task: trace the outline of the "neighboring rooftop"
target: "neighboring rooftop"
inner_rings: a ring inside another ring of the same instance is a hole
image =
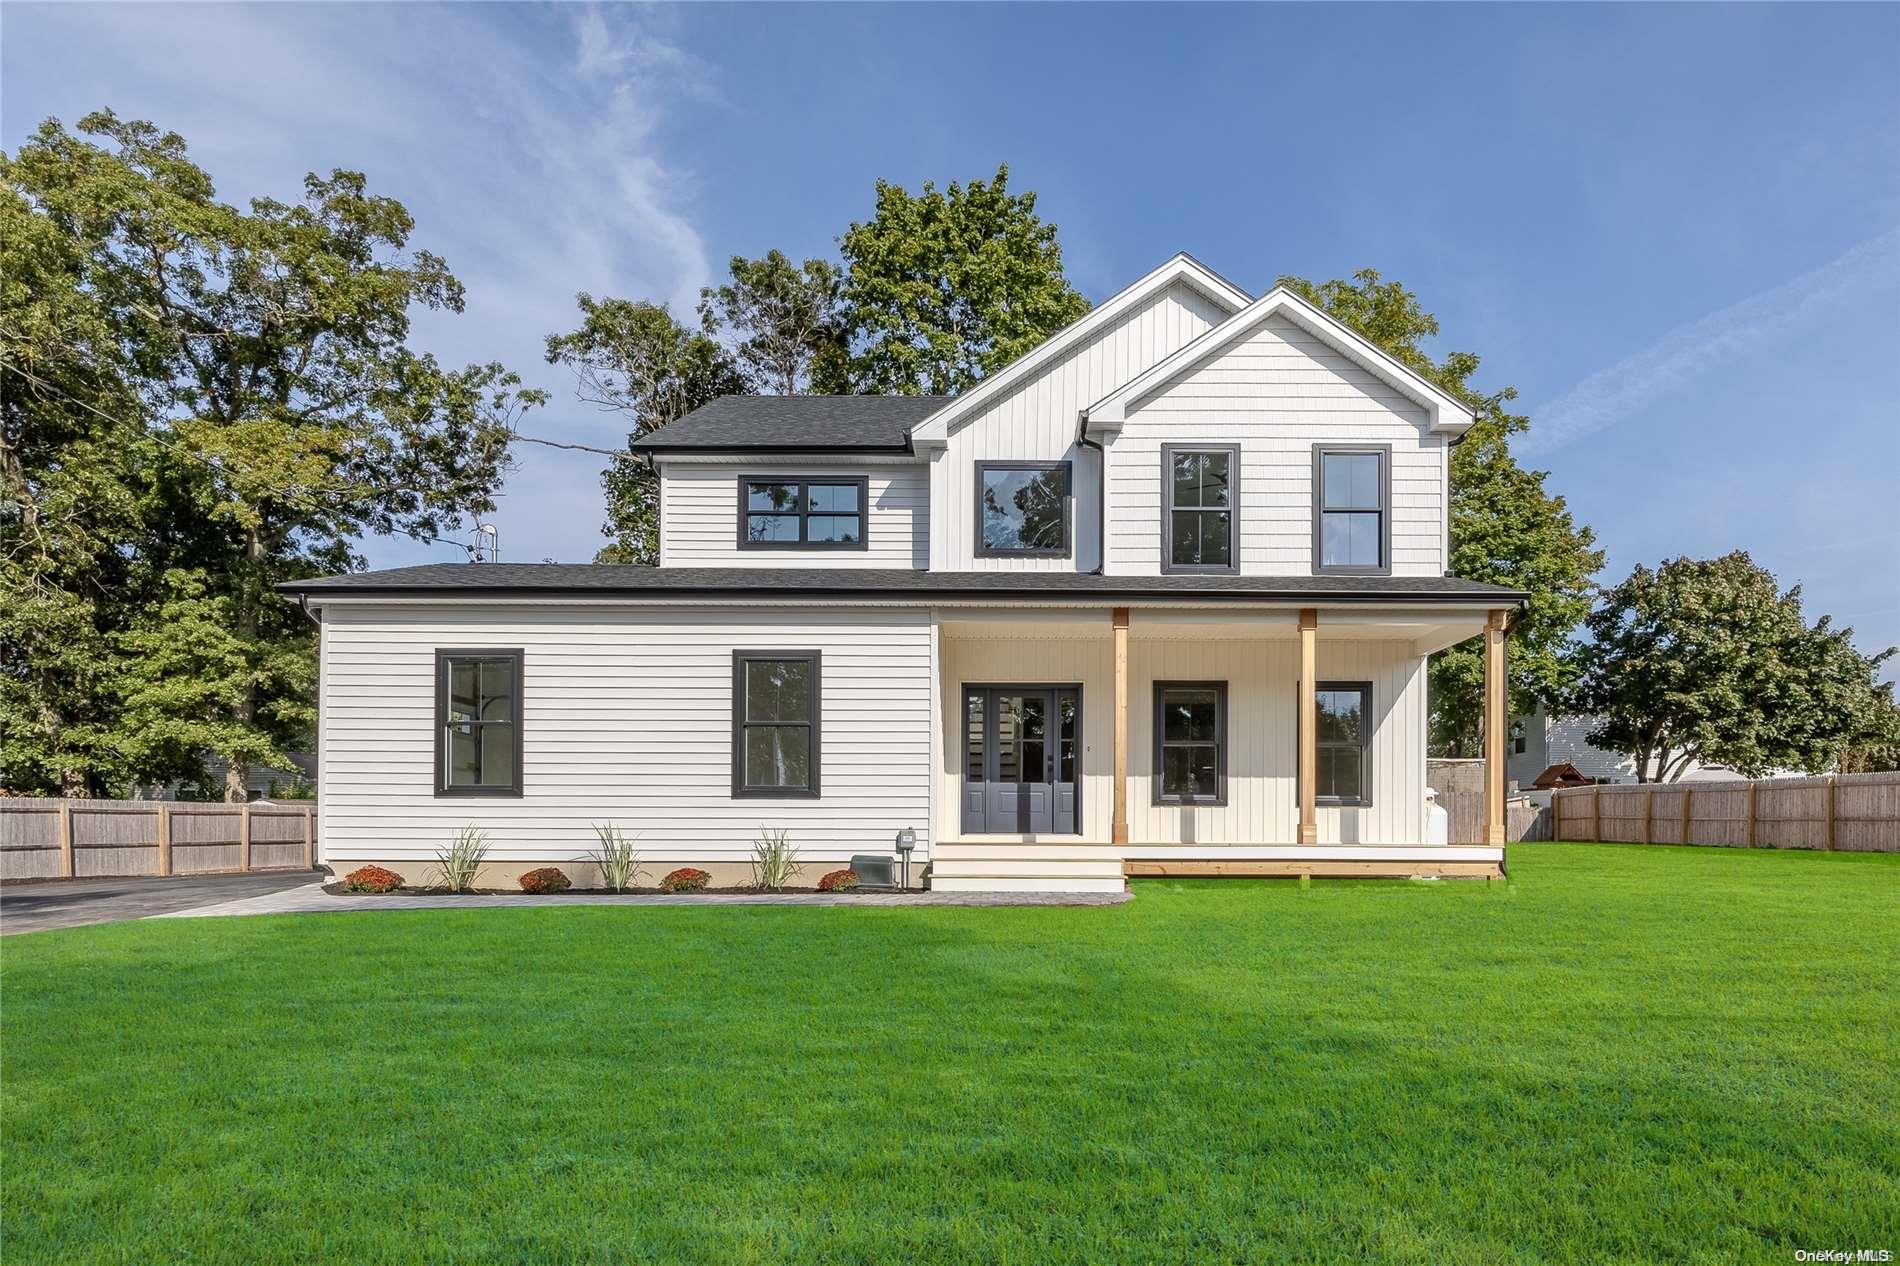
[[[952,397],[883,395],[843,396],[733,396],[723,396],[631,444],[632,450],[652,452],[703,450],[754,451],[811,451],[910,452],[909,430],[942,407]]]
[[[1004,596],[1159,599],[1198,597],[1282,601],[1298,600],[1412,602],[1485,600],[1515,604],[1529,597],[1524,592],[1452,577],[1133,575],[1026,571],[936,572],[907,569],[664,567],[612,564],[439,563],[284,583],[277,588],[289,594],[491,596],[567,594],[609,597],[754,596],[930,598]]]

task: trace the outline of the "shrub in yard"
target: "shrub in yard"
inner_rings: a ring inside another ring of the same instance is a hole
[[[859,886],[860,880],[855,870],[847,868],[827,873],[819,880],[818,889],[822,892],[846,892],[856,890]]]
[[[755,845],[752,866],[754,886],[762,891],[781,891],[790,883],[800,869],[796,850],[790,843],[788,830],[763,828]]]
[[[669,872],[660,882],[660,887],[663,891],[671,893],[702,891],[708,886],[710,879],[709,873],[697,868],[687,867]]]
[[[463,828],[447,848],[436,853],[441,884],[449,891],[459,893],[471,890],[489,847],[486,833],[471,825]]]
[[[633,846],[637,837],[622,833],[616,826],[609,824],[596,824],[592,827],[601,845],[590,858],[599,866],[606,887],[617,892],[623,892],[636,886],[644,870],[641,858]]]
[[[520,876],[519,883],[525,893],[557,893],[567,891],[571,886],[571,880],[557,867],[545,867],[526,872]]]
[[[403,879],[399,874],[379,866],[368,865],[349,873],[342,881],[345,891],[367,893],[387,893],[402,887]]]

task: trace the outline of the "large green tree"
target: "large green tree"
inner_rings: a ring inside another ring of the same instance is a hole
[[[1590,528],[1575,521],[1564,499],[1544,488],[1545,472],[1523,469],[1510,452],[1510,437],[1527,431],[1530,419],[1511,410],[1515,387],[1482,392],[1470,384],[1481,362],[1475,353],[1454,351],[1435,359],[1423,345],[1439,334],[1438,321],[1407,288],[1368,268],[1347,279],[1317,283],[1287,275],[1277,282],[1314,303],[1473,409],[1478,419],[1450,453],[1449,519],[1452,575],[1527,590],[1533,597],[1512,632],[1509,659],[1512,710],[1526,713],[1539,703],[1556,712],[1577,673],[1570,639],[1590,609],[1594,576],[1604,561]],[[1481,641],[1474,639],[1435,655],[1430,670],[1431,734],[1433,749],[1448,755],[1476,755],[1481,750],[1483,669]]]
[[[673,317],[665,304],[577,295],[583,323],[572,332],[547,336],[546,359],[574,371],[581,399],[624,414],[630,419],[629,444],[722,395],[747,393],[750,384],[730,352],[708,334],[688,328]],[[602,478],[608,512],[602,530],[610,542],[596,554],[596,562],[652,564],[658,560],[658,488],[656,474],[642,458],[629,451],[612,456]]]
[[[1065,278],[1056,227],[1036,214],[1036,194],[1009,192],[1007,166],[999,167],[993,180],[953,183],[942,191],[927,181],[918,195],[880,179],[872,219],[851,224],[839,241],[846,269],[841,297],[848,354],[820,363],[819,390],[849,393],[948,394],[963,390],[1013,361],[1088,311],[1089,304]]]
[[[1803,615],[1799,585],[1783,593],[1771,574],[1740,551],[1712,560],[1671,559],[1654,570],[1642,565],[1606,594],[1585,623],[1590,638],[1578,654],[1584,671],[1571,696],[1572,710],[1599,718],[1591,743],[1632,757],[1639,782],[1673,781],[1693,762],[1722,764],[1753,778],[1783,767],[1817,772],[1839,764],[1844,753],[1895,742],[1892,685],[1877,682],[1878,668],[1894,649],[1863,656],[1852,646],[1852,629],[1835,628],[1827,616],[1810,626]]]
[[[517,417],[541,399],[497,364],[451,369],[407,346],[412,308],[461,309],[463,290],[440,257],[407,248],[414,222],[398,201],[371,194],[359,172],[307,176],[300,201],[223,202],[178,135],[99,111],[70,131],[50,119],[13,156],[0,155],[5,239],[0,244],[0,373],[6,384],[0,415],[0,633],[0,776],[13,789],[97,793],[170,778],[203,781],[208,754],[225,768],[224,794],[240,799],[251,763],[278,763],[311,733],[314,636],[309,622],[271,590],[277,581],[362,565],[354,543],[365,533],[402,533],[431,540],[467,516],[491,510]]]
[[[816,257],[796,266],[784,253],[775,249],[755,261],[735,254],[729,261],[729,281],[703,290],[699,310],[703,332],[712,338],[728,332],[737,340],[732,351],[758,393],[793,395],[807,390],[820,366],[833,364],[842,353],[843,319],[840,297],[843,276],[837,264]]]

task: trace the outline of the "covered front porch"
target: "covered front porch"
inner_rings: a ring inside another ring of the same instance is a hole
[[[1502,736],[1505,610],[1477,606],[1348,604],[1308,607],[1159,603],[1144,606],[942,608],[936,626],[940,709],[932,885],[942,888],[1107,890],[1131,875],[1497,875],[1503,866],[1503,749],[1493,740],[1487,749],[1487,824],[1482,843],[1432,844],[1426,785],[1426,655],[1480,633],[1487,638],[1489,733]]]

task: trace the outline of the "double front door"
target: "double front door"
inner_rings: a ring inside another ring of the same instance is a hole
[[[1077,833],[1080,827],[1077,794],[1080,752],[1080,691],[1074,686],[965,686],[964,691],[964,772],[962,830],[966,833]]]

